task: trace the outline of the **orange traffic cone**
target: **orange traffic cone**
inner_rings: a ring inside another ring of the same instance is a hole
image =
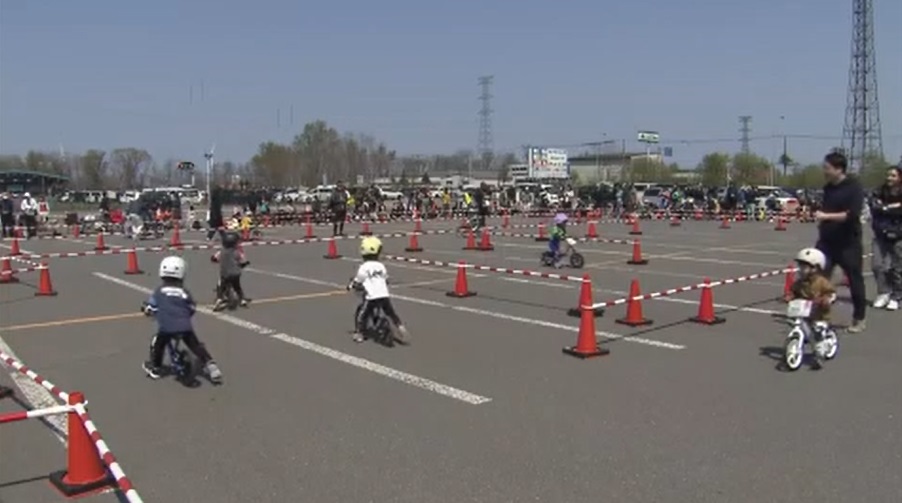
[[[180,228],[177,224],[173,228],[173,233],[172,233],[169,245],[171,247],[178,247],[183,246],[180,237]]]
[[[472,229],[469,229],[468,231],[466,243],[464,250],[476,250],[477,248],[474,234]]]
[[[109,249],[105,244],[103,232],[101,231],[102,232],[98,232],[97,237],[95,249],[95,251],[104,251]]]
[[[480,242],[478,249],[480,251],[493,251],[494,247],[491,242],[491,237],[488,229],[483,229]]]
[[[632,230],[628,233],[631,235],[642,235],[642,232],[640,228],[639,221],[636,217],[632,221]]]
[[[364,221],[362,225],[362,229],[360,233],[360,235],[365,236],[369,236],[373,234],[371,230],[370,231],[369,223],[368,221]]]
[[[595,313],[592,307],[591,284],[591,278],[586,274],[583,279],[583,292],[588,291],[587,298],[581,293],[580,322],[576,346],[562,348],[563,353],[583,359],[605,355],[609,354],[609,350],[600,346],[597,341],[595,327]]]
[[[311,222],[311,218],[307,214],[306,221],[305,239],[313,239],[316,237],[313,230],[313,226]]]
[[[633,248],[632,255],[631,259],[627,261],[627,264],[632,265],[647,265],[649,261],[642,256],[641,244],[639,240],[634,240],[633,244]]]
[[[423,248],[419,246],[418,237],[418,233],[415,232],[410,235],[408,248],[407,246],[404,251],[411,252],[422,252]]]
[[[627,303],[627,313],[625,318],[617,319],[616,323],[633,327],[653,324],[652,320],[644,318],[642,310],[641,298],[641,294],[638,280],[634,279],[631,283]]]
[[[587,228],[586,238],[599,238],[597,230],[596,223],[595,221],[589,221],[588,224],[588,230]]]
[[[42,263],[39,270],[39,280],[38,289],[35,293],[35,296],[56,296],[57,292],[53,290],[49,269],[46,263]]]
[[[589,275],[584,275],[583,280],[581,283],[579,299],[579,303],[577,307],[568,310],[568,315],[574,317],[581,317],[586,309],[587,306],[593,306],[592,295],[592,285]],[[604,307],[598,307],[590,309],[595,317],[601,317],[604,313]]]
[[[338,259],[342,257],[338,252],[336,243],[334,238],[330,238],[328,242],[327,254],[323,256],[326,259]]]
[[[674,215],[673,217],[672,215],[670,222],[670,226],[673,227],[681,226],[681,222],[680,218]]]
[[[58,471],[50,474],[49,479],[50,483],[66,497],[79,496],[98,491],[115,485],[115,481],[107,470],[103,461],[100,457],[96,446],[78,413],[73,410],[67,413],[68,433],[67,466],[65,470]],[[81,404],[85,403],[83,394],[79,392],[74,392],[69,395],[69,405]]]
[[[540,222],[537,227],[537,231],[538,233],[535,239],[536,242],[543,242],[550,241],[545,231],[545,224],[542,222]]]
[[[790,264],[785,275],[784,285],[783,292],[783,296],[784,300],[791,297],[793,291],[793,287],[795,283],[795,271],[794,264]]]
[[[786,231],[787,229],[785,218],[781,216],[777,220],[777,224],[775,228],[776,231]]]
[[[18,283],[19,279],[15,275],[13,270],[11,267],[11,260],[7,257],[3,257],[0,261],[0,284]]]
[[[709,278],[704,278],[704,285],[702,288],[698,314],[696,317],[690,318],[690,321],[702,324],[711,325],[720,324],[725,322],[724,318],[717,317],[714,310],[713,295],[713,290],[709,283],[711,283]]]
[[[729,218],[727,216],[723,216],[721,220],[721,224],[719,228],[722,229],[730,229],[731,227],[729,222]]]
[[[422,232],[421,221],[420,217],[416,217],[415,221],[415,225],[414,232],[418,233]]]
[[[467,264],[461,260],[458,266],[458,270],[455,283],[454,290],[446,293],[447,296],[451,297],[462,298],[475,296],[477,292],[470,291],[468,288],[468,283],[466,273]]]
[[[510,223],[510,218],[509,213],[505,212],[503,216],[502,224],[502,228],[506,229],[509,227]]]
[[[128,275],[136,275],[143,274],[143,271],[139,268],[137,255],[135,249],[132,249],[127,251],[127,269],[123,272]]]
[[[22,254],[20,249],[19,238],[15,236],[13,238],[12,244],[10,248],[9,256],[17,256]]]
[[[78,239],[80,235],[80,225],[76,224],[71,227],[71,233],[73,238]]]

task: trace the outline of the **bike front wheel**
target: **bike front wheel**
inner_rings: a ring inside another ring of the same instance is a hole
[[[579,269],[584,268],[584,257],[580,254],[573,251],[570,255],[569,261],[572,268]]]
[[[787,337],[784,348],[784,362],[789,370],[792,371],[798,370],[802,364],[804,356],[804,338],[799,334],[794,333]]]

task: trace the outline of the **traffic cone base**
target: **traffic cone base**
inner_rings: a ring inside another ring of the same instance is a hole
[[[576,308],[571,308],[567,311],[567,315],[571,317],[581,317],[583,311],[578,307],[574,307]],[[599,308],[589,309],[592,313],[594,317],[598,318],[599,317],[603,317],[604,313],[605,313],[605,309],[601,307],[597,307]]]
[[[562,348],[562,353],[582,359],[586,359],[601,356],[605,356],[610,354],[610,350],[597,345],[591,350],[587,351],[574,346]]]
[[[696,323],[708,325],[715,325],[725,323],[725,319],[720,317],[702,318],[697,316],[695,317],[689,318],[689,321]]]
[[[463,292],[449,291],[450,292],[446,292],[446,296],[450,297],[459,298],[464,298],[476,296],[477,294],[476,292],[468,291]]]
[[[57,490],[67,497],[74,497],[87,495],[115,485],[115,480],[105,466],[83,423],[77,413],[73,411],[67,414],[68,420],[67,466],[65,470],[56,471],[50,474],[49,481]],[[69,395],[69,404],[74,405],[85,402],[82,393],[74,392]]]
[[[632,265],[646,265],[650,262],[646,259],[642,258],[642,259],[635,260],[637,259],[632,259],[627,262],[627,264]]]
[[[0,284],[7,284],[18,283],[19,279],[14,275],[11,265],[10,259],[4,257],[0,263]],[[5,272],[8,274],[1,274]]]
[[[629,326],[631,327],[646,326],[653,324],[653,320],[644,318],[637,320],[630,320],[626,318],[622,318],[614,320],[618,324]]]

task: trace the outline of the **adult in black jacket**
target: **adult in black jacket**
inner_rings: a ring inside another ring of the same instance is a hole
[[[874,233],[872,266],[879,294],[872,305],[876,308],[894,311],[899,309],[902,298],[902,165],[888,169],[885,183],[873,193],[871,205],[872,225]]]
[[[333,227],[333,236],[343,235],[343,227],[347,214],[349,194],[344,185],[343,182],[339,181],[333,191],[329,201],[329,208],[331,211]]]
[[[864,191],[858,180],[846,174],[848,162],[843,153],[834,152],[825,156],[823,170],[827,183],[824,187],[822,209],[814,213],[818,224],[819,238],[816,247],[823,252],[828,260],[827,274],[830,278],[835,267],[839,266],[848,278],[853,306],[853,320],[847,331],[854,333],[862,332],[865,328],[865,319],[867,303],[863,273],[863,251],[861,214],[864,204]]]
[[[207,241],[211,240],[216,233],[224,227],[224,221],[222,211],[222,191],[218,186],[211,189],[209,212],[209,228],[207,236]]]
[[[15,222],[14,214],[15,212],[15,207],[8,194],[4,193],[0,196],[0,227],[2,227],[2,237],[13,237]]]

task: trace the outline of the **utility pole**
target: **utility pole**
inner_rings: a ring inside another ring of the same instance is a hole
[[[740,140],[741,144],[741,153],[746,154],[750,154],[750,137],[751,129],[750,124],[752,120],[752,116],[745,115],[739,117],[739,121],[741,125],[740,132],[742,136]]]
[[[881,126],[877,88],[873,0],[853,0],[853,20],[851,57],[849,73],[847,102],[843,135],[843,148],[847,147],[850,167],[861,171],[863,158],[868,154],[883,155]]]
[[[482,76],[478,78],[478,84],[482,90],[479,99],[481,105],[478,113],[479,119],[479,127],[477,151],[481,158],[484,164],[490,161],[493,150],[493,134],[492,119],[493,111],[491,107],[491,102],[492,96],[491,92],[494,76]],[[482,169],[488,169],[489,165],[484,165]]]

